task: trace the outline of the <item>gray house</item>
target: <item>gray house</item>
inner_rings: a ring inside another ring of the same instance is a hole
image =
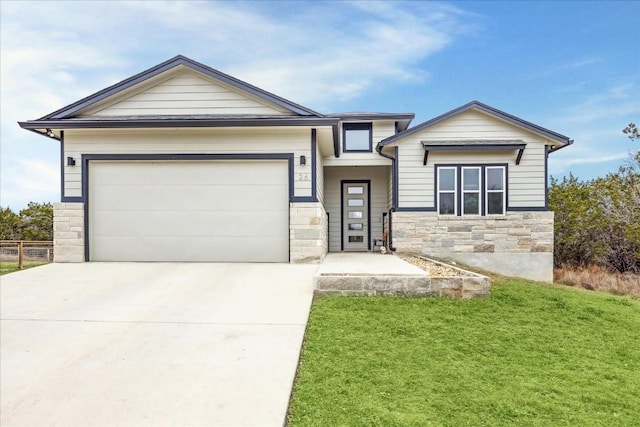
[[[61,201],[54,206],[55,257],[57,262],[113,261],[288,262],[320,262],[328,251],[373,251],[385,244],[390,250],[447,258],[498,272],[544,280],[552,280],[553,218],[547,203],[547,155],[572,143],[567,137],[475,101],[411,128],[413,113],[363,113],[321,114],[182,56],[176,57],[38,119],[18,123],[22,127],[60,141]]]

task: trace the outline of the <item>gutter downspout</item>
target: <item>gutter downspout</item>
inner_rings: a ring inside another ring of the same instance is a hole
[[[388,214],[388,228],[389,226],[388,235],[388,245],[390,251],[394,252],[397,250],[393,245],[392,219],[392,213],[395,212],[395,194],[392,194],[392,202],[393,206],[389,209]],[[379,155],[392,161],[392,171],[395,171],[396,164],[396,160],[394,157],[387,155],[382,152],[382,147],[379,143],[376,147],[376,150]],[[395,182],[392,186],[392,192],[395,192]],[[393,179],[397,179],[396,174],[392,174]]]

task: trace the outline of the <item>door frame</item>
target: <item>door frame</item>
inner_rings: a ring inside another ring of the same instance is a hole
[[[344,180],[340,180],[340,197],[341,229],[340,233],[341,251],[344,251],[344,184],[367,184],[367,205],[366,209],[367,213],[367,251],[371,251],[371,180],[361,180],[363,179],[355,180],[346,179]]]

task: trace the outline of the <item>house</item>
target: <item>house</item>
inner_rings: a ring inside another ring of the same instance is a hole
[[[20,122],[21,127],[60,141],[61,201],[54,206],[55,261],[62,262],[105,261],[298,262],[320,262],[327,252],[377,250],[383,244],[393,251],[427,254],[507,274],[545,280],[552,280],[553,218],[547,203],[547,155],[572,143],[571,139],[476,101],[410,128],[414,113],[363,113],[321,114],[182,56],[178,56],[36,120]]]

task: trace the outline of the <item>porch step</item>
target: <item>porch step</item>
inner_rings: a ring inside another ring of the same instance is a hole
[[[393,255],[367,254],[349,254],[338,253],[327,255],[313,279],[317,294],[366,295],[444,296],[462,298],[471,298],[488,296],[490,291],[490,279],[484,276],[458,269],[465,274],[458,276],[431,276],[425,271]]]

